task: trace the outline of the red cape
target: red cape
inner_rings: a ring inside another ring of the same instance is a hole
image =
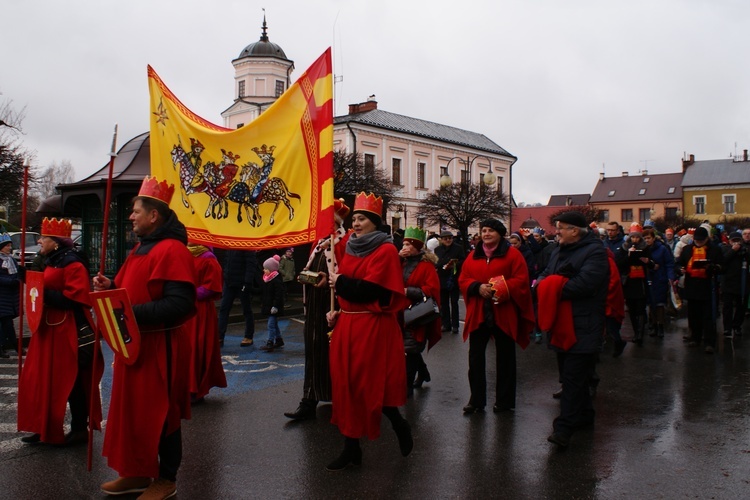
[[[204,300],[196,302],[196,315],[186,324],[186,328],[190,333],[189,337],[191,345],[192,359],[190,366],[190,392],[197,398],[201,398],[208,394],[212,387],[227,387],[226,379],[222,364],[218,332],[218,317],[215,304],[215,300],[221,295],[222,287],[222,268],[215,256],[210,252],[206,252],[193,259],[196,270],[197,286],[212,291],[213,295]]]
[[[511,299],[493,306],[495,324],[521,347],[525,349],[529,342],[529,334],[533,329],[535,322],[528,275],[528,268],[524,257],[517,249],[510,247],[504,257],[492,258],[488,261],[484,258],[475,259],[473,250],[464,261],[459,278],[459,285],[466,304],[466,315],[463,333],[464,342],[471,333],[479,328],[484,318],[482,309],[485,299],[478,295],[468,295],[468,289],[473,283],[487,284],[491,278],[502,275],[505,280]]]
[[[122,476],[158,477],[158,443],[166,422],[168,435],[180,427],[180,418],[190,418],[189,377],[190,345],[184,325],[166,330],[163,325],[139,325],[141,332],[141,347],[138,359],[129,367],[115,358],[111,399],[102,455],[108,457],[108,465]],[[115,278],[116,287],[127,289],[132,304],[137,305],[161,298],[165,281],[177,281],[195,284],[193,258],[185,245],[175,239],[166,239],[159,242],[145,255],[136,255],[137,246],[128,257]],[[171,357],[167,359],[168,338],[171,345]]]
[[[78,341],[76,324],[72,310],[61,310],[45,305],[40,326],[32,335],[19,382],[18,405],[18,430],[41,434],[41,440],[46,443],[62,443],[64,439],[63,423],[68,399],[78,373]],[[62,291],[65,297],[90,307],[89,292],[90,288],[88,271],[82,263],[74,262],[62,268],[46,267],[44,273],[44,289]],[[95,429],[100,429],[102,415],[99,385],[103,371],[103,358],[99,350],[94,395],[94,412],[90,419],[90,425]],[[88,401],[91,401],[92,372],[90,367],[81,371]],[[84,313],[92,326],[93,322],[90,312],[87,308]]]
[[[406,403],[406,381],[403,340],[397,314],[409,305],[405,296],[400,261],[395,246],[386,242],[367,256],[360,258],[347,253],[339,263],[339,273],[349,278],[361,279],[380,285],[392,292],[390,303],[383,307],[377,302],[357,303],[338,297],[341,310],[331,338],[329,359],[331,375],[333,408],[331,422],[336,425],[344,436],[355,438],[365,436],[375,440],[380,434],[380,425],[383,406],[400,406]]]

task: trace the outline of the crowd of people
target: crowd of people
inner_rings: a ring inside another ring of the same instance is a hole
[[[649,221],[631,224],[627,231],[614,221],[601,228],[574,210],[554,217],[556,235],[548,237],[540,227],[509,232],[501,220],[490,218],[480,222],[480,232],[466,242],[447,230],[431,235],[413,226],[393,235],[382,225],[383,200],[371,193],[358,194],[351,209],[341,199],[334,202],[335,231],[315,244],[303,269],[296,271],[293,248],[264,259],[261,273],[256,251],[226,250],[222,266],[211,248],[188,241],[186,228],[168,206],[175,187],[146,177],[129,216],[139,241],[115,277],[94,276],[93,290],[127,289],[141,337],[136,361],[115,356],[111,396],[103,453],[119,476],[101,486],[108,495],[142,493],[143,499],[174,497],[182,452],[181,420],[190,417],[191,405],[202,401],[213,387],[227,387],[220,356],[234,299],[240,298],[245,324],[241,347],[253,346],[255,330],[250,294],[259,289],[269,337],[260,349],[270,353],[285,346],[279,322],[292,285],[303,290],[305,371],[300,404],[284,416],[293,420],[314,420],[319,402],[332,402],[332,421],[344,438],[343,449],[326,468],[335,472],[363,462],[362,438],[377,439],[385,415],[397,436],[400,454],[408,457],[414,445],[410,427],[398,408],[432,377],[422,354],[436,345],[445,333],[460,334],[469,345],[468,370],[469,401],[462,409],[466,416],[484,412],[487,405],[486,348],[492,340],[496,350],[494,413],[511,412],[516,406],[516,349],[547,340],[558,365],[560,410],[548,441],[567,448],[575,431],[595,422],[593,398],[598,380],[595,366],[607,335],[614,342],[613,357],[621,356],[627,344],[620,334],[626,307],[637,347],[649,336],[662,340],[669,317],[686,303],[689,331],[684,341],[712,354],[716,347],[716,325],[721,310],[725,337],[740,336],[748,305],[748,269],[750,262],[750,228],[723,235],[707,223],[695,229],[667,228],[661,232]],[[100,429],[102,420],[99,384],[104,366],[101,351],[92,345],[93,320],[87,257],[72,244],[70,222],[45,218],[40,239],[43,269],[35,279],[9,258],[10,239],[0,234],[0,357],[11,343],[18,346],[12,319],[18,315],[18,289],[25,279],[43,281],[42,318],[32,335],[19,384],[18,429],[29,432],[21,441],[65,446],[88,442],[90,429]],[[71,406],[71,431],[64,433],[65,405]],[[458,301],[462,296],[466,306],[462,332]],[[139,395],[147,388],[151,398],[147,405]],[[343,225],[351,212],[352,229]]]

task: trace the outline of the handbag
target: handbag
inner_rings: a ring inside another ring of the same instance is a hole
[[[435,300],[430,297],[425,297],[423,300],[412,305],[404,311],[404,321],[406,326],[419,326],[427,324],[439,318],[440,318],[440,310]]]

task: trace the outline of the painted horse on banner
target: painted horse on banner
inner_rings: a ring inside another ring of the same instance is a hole
[[[179,167],[180,189],[182,202],[185,207],[190,208],[191,213],[195,213],[194,209],[188,198],[189,194],[200,193],[204,193],[209,196],[209,204],[204,215],[205,218],[211,217],[220,219],[228,216],[228,205],[225,199],[221,198],[215,191],[212,185],[208,182],[200,171],[190,160],[189,156],[179,144],[174,146],[171,152],[172,161],[175,168]],[[218,215],[215,210],[218,209]]]

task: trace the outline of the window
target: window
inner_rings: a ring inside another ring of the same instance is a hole
[[[417,188],[425,188],[425,163],[418,162],[417,165]]]
[[[677,214],[678,208],[676,207],[666,207],[665,210],[665,218],[677,218]]]
[[[237,124],[236,128],[238,129],[244,126],[244,123],[241,123]]]
[[[632,209],[622,209],[621,212],[621,220],[624,222],[632,222],[633,220],[633,213]]]
[[[238,82],[238,97],[240,97],[240,98],[245,96],[245,81],[243,80]]]
[[[695,209],[695,213],[698,214],[705,214],[705,197],[703,196],[694,196],[693,198],[693,202]]]
[[[650,180],[650,178],[648,177],[644,177],[643,179],[643,183],[648,183]]]
[[[391,229],[394,231],[398,229],[400,229],[400,224],[401,218],[399,217],[393,216],[391,220]]]
[[[609,222],[609,210],[602,210],[600,211],[599,222]]]
[[[480,193],[485,193],[488,186],[485,184],[484,179],[485,174],[484,173],[480,173],[479,179]]]
[[[639,211],[639,221],[642,222],[650,218],[650,209],[648,208],[640,208]]]
[[[275,97],[278,97],[282,95],[285,89],[285,85],[283,81],[278,81],[278,79],[275,83]]]
[[[469,174],[469,170],[461,170],[461,182],[463,183],[467,183],[470,181]]]
[[[424,229],[425,223],[425,218],[423,217],[418,217],[417,220],[417,227],[420,229]]]
[[[640,189],[638,194],[641,195],[645,195],[646,191],[646,188],[642,188]]]
[[[608,197],[613,197],[615,194],[615,190],[610,190],[608,193]]]
[[[671,186],[668,189],[668,194],[674,194],[675,192],[675,187]]]
[[[446,176],[448,175],[448,171],[447,166],[440,166],[440,176]]]
[[[503,194],[503,177],[498,176],[497,179],[497,190],[498,194],[502,196]]]
[[[364,154],[364,161],[365,175],[370,177],[374,175],[375,161],[375,156],[371,154]]]
[[[733,194],[729,195],[722,195],[724,214],[731,214],[735,213],[735,204],[736,196]]]
[[[392,185],[402,185],[401,178],[401,159],[397,158],[392,158]]]

